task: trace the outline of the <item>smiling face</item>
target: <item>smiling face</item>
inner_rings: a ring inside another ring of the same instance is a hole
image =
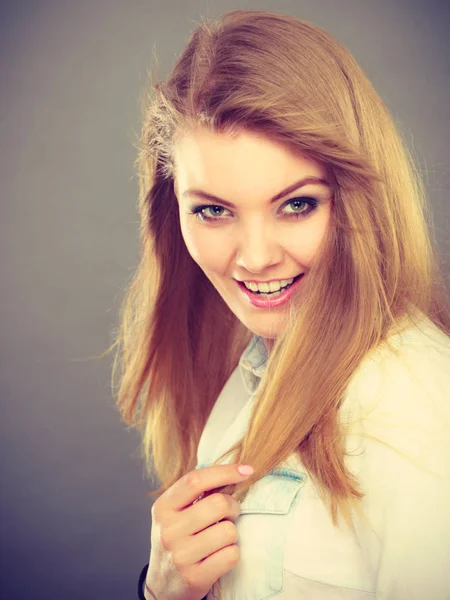
[[[188,251],[235,315],[250,331],[264,338],[268,351],[284,325],[288,314],[288,302],[276,307],[264,308],[254,306],[237,281],[266,282],[292,278],[299,274],[304,274],[292,291],[299,294],[330,223],[332,187],[324,166],[302,154],[294,153],[284,146],[260,134],[245,131],[233,136],[227,133],[213,133],[201,127],[176,142],[174,150],[175,192],[178,199],[181,231]],[[301,185],[301,179],[316,178],[329,183],[310,182]]]

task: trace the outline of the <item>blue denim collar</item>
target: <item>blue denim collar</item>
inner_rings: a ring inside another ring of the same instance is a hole
[[[265,369],[268,358],[267,350],[266,349],[263,338],[261,336],[255,335],[252,339],[240,358],[239,366],[243,382],[248,392],[251,394],[255,393]]]

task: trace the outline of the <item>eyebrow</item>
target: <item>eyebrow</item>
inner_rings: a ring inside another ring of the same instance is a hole
[[[270,204],[275,202],[294,191],[309,184],[316,184],[325,186],[329,186],[330,184],[327,180],[312,176],[310,176],[295,182],[274,196],[270,200]],[[184,191],[182,195],[184,197],[198,197],[210,201],[219,203],[231,208],[235,208],[235,204],[199,189],[189,189]]]

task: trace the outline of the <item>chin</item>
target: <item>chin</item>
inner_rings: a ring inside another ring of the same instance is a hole
[[[271,342],[272,346],[284,326],[284,320],[282,321],[278,318],[276,323],[272,322],[267,324],[266,328],[263,323],[255,323],[254,321],[246,320],[242,320],[243,324],[255,335],[261,337],[270,344]]]

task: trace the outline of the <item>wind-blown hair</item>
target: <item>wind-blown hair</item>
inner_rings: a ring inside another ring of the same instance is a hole
[[[414,323],[419,310],[450,335],[450,313],[447,291],[427,224],[431,214],[419,173],[384,103],[350,53],[323,29],[293,17],[258,11],[232,11],[216,21],[201,20],[167,78],[156,82],[151,74],[145,94],[138,160],[141,259],[123,304],[114,373],[119,362],[122,368],[117,404],[126,423],[141,430],[143,455],[149,476],[157,475],[162,486],[149,495],[159,495],[196,465],[196,452],[201,432],[219,394],[253,335],[234,315],[187,250],[181,233],[174,181],[173,147],[183,134],[198,126],[220,133],[259,132],[326,165],[334,181],[331,225],[304,286],[301,301],[291,305],[286,326],[274,343],[245,437],[231,449],[236,463],[252,464],[256,473],[246,481],[225,490],[241,500],[250,485],[293,453],[297,454],[328,504],[334,524],[340,510],[345,519],[363,496],[345,464],[345,431],[339,422],[338,410],[351,376],[367,353],[382,343],[399,323]]]

